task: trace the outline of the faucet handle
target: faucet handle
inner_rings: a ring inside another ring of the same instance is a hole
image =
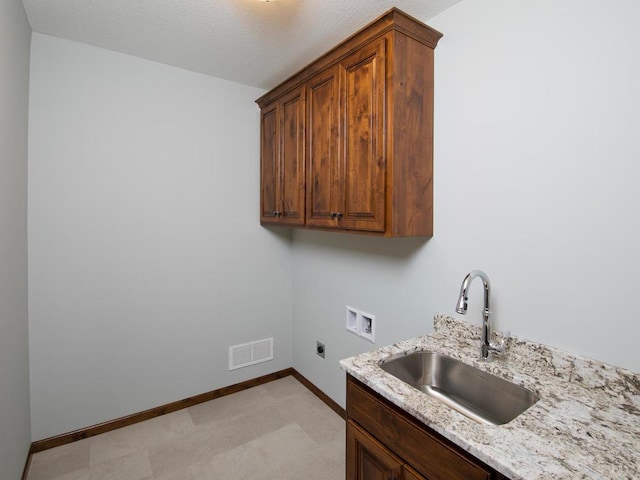
[[[511,335],[510,331],[506,331],[501,334],[501,339],[499,343],[494,342],[490,342],[490,350],[493,352],[500,354],[504,353],[505,348],[506,346],[506,342],[510,339]]]

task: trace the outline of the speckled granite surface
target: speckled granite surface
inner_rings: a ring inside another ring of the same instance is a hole
[[[430,335],[418,337],[340,361],[344,370],[473,455],[513,480],[572,479],[640,479],[640,374],[572,355],[550,347],[512,337],[508,340],[505,354],[488,363],[479,360],[479,342],[480,328],[454,318],[437,314],[434,319],[434,332]],[[386,373],[377,366],[382,362],[420,350],[440,352],[527,388],[537,393],[541,398],[535,405],[506,425],[494,426],[477,423]]]

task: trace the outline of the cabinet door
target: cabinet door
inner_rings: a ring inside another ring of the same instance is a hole
[[[333,227],[337,226],[336,212],[338,212],[341,204],[339,182],[341,177],[339,153],[339,110],[340,104],[339,93],[339,76],[337,67],[332,67],[313,78],[308,84],[307,146],[306,223],[312,226]]]
[[[343,181],[341,185],[343,203],[340,209],[342,215],[339,221],[341,228],[371,231],[385,231],[385,225],[386,157],[385,148],[385,71],[385,40],[384,38],[359,50],[341,62],[342,89],[341,96],[343,117],[341,132],[341,143],[343,154],[343,164],[342,169]]]
[[[261,116],[261,223],[304,225],[304,208],[305,136],[304,125],[305,103],[304,88],[301,87],[262,109]]]
[[[279,119],[277,103],[275,102],[261,110],[261,199],[260,203],[261,209],[261,222],[276,222],[278,218],[277,212],[280,208],[279,203],[279,197],[280,153],[278,134],[278,123]]]
[[[304,127],[305,101],[304,88],[300,88],[282,98],[280,105],[281,114],[279,138],[281,139],[280,170],[279,181],[280,209],[280,223],[296,225],[304,225],[304,206],[305,196],[304,192],[305,154],[305,132]]]
[[[401,480],[402,476],[403,462],[396,456],[374,438],[351,421],[347,422],[347,454],[346,463],[347,467],[346,480]]]

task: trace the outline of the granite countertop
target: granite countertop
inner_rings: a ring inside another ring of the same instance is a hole
[[[414,338],[340,361],[345,371],[482,461],[513,480],[574,479],[640,479],[640,375],[621,368],[576,356],[548,346],[512,337],[507,341],[505,355],[495,356],[493,363],[479,360],[480,327],[438,313],[434,319],[434,334]],[[435,399],[422,393],[379,368],[381,362],[422,350],[442,353],[534,391],[541,399],[525,412],[507,424],[498,426],[481,424],[462,415]]]

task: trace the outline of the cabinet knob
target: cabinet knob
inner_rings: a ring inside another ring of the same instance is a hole
[[[281,216],[282,216],[282,212],[276,210],[272,212],[274,216],[278,217]]]
[[[335,218],[339,218],[338,219],[342,217],[343,215],[343,213],[341,212],[336,212],[335,214]]]

